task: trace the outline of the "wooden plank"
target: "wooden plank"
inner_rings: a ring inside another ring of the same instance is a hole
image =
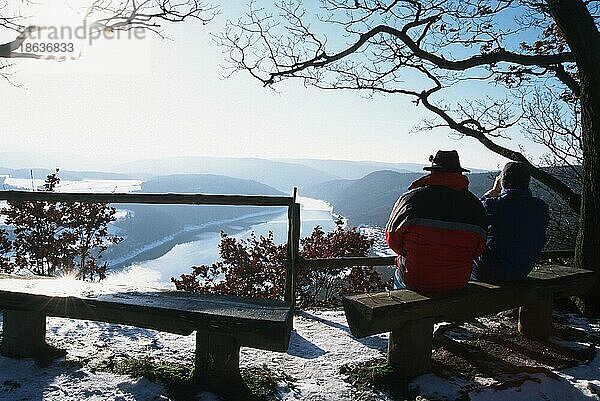
[[[73,318],[124,324],[180,334],[189,334],[196,329],[229,335],[237,339],[240,345],[278,351],[287,351],[293,316],[290,304],[281,301],[177,292],[118,292],[87,295],[85,290],[75,290],[69,295],[53,286],[55,280],[0,280],[0,309],[11,310],[32,311],[50,316]],[[91,284],[82,288],[96,288]]]
[[[1,350],[2,354],[9,357],[18,358],[32,357],[38,355],[48,347],[45,341],[46,327],[46,316],[38,312],[20,311],[13,311],[5,310],[3,314],[3,334]]]
[[[538,340],[547,340],[552,331],[552,317],[553,295],[547,295],[536,302],[522,306],[519,310],[519,316],[518,329],[521,334],[527,337]]]
[[[216,205],[261,206],[283,206],[292,207],[294,202],[293,197],[277,196],[247,195],[226,195],[165,193],[161,194],[153,193],[77,193],[57,192],[53,193],[41,191],[36,192],[26,191],[0,191],[0,200],[15,201],[33,201],[66,202],[111,203],[169,204]]]
[[[294,212],[293,216],[294,222],[294,226],[292,234],[293,241],[292,242],[293,246],[292,275],[292,303],[295,307],[296,297],[296,288],[298,280],[297,276],[298,274],[298,267],[299,251],[301,232],[301,205],[297,203],[293,207]]]
[[[391,256],[387,257],[353,257],[331,258],[300,259],[298,263],[303,266],[310,268],[343,267],[362,266],[391,266],[395,265],[395,257]]]
[[[344,310],[353,335],[360,337],[399,329],[407,321],[430,317],[437,321],[467,320],[475,316],[479,316],[534,303],[545,296],[551,294],[562,296],[583,293],[589,289],[595,277],[594,272],[561,266],[548,266],[541,270],[537,270],[531,273],[527,280],[509,285],[501,286],[478,282],[471,282],[463,290],[442,294],[428,294],[405,290],[348,296],[343,298]]]
[[[295,207],[289,207],[287,211],[287,245],[285,265],[286,271],[284,294],[284,299],[285,301],[293,304],[295,302],[294,289],[294,274],[296,262],[296,255],[294,251],[295,246],[294,241],[294,236],[296,220],[294,215],[295,211]],[[293,194],[294,202],[297,195],[297,188],[294,188]]]
[[[432,343],[434,320],[431,318],[408,321],[399,329],[392,331],[389,338],[387,360],[388,364],[394,368],[396,372],[405,377],[409,378],[418,376],[429,371],[431,365]]]
[[[395,260],[396,256],[371,256],[369,257],[353,257],[329,258],[299,259],[298,264],[311,268],[341,267],[364,266],[395,266]],[[540,254],[540,260],[546,260],[556,258],[569,258],[574,256],[574,250],[559,250],[557,251],[545,251]]]
[[[296,297],[297,268],[299,264],[300,259],[298,255],[301,229],[300,204],[294,202],[294,205],[288,209],[288,235],[286,269],[286,282],[284,300],[295,305]],[[295,200],[297,197],[297,188],[294,188],[293,197]]]

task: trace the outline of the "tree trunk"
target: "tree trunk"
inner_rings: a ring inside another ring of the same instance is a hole
[[[600,272],[600,67],[600,35],[593,19],[582,0],[547,0],[549,11],[575,56],[579,74],[581,89],[581,103],[582,113],[581,118],[583,159],[583,175],[582,198],[579,230],[576,245],[575,264],[579,267]],[[597,281],[590,291],[581,299],[580,310],[589,315],[600,315],[600,282]]]

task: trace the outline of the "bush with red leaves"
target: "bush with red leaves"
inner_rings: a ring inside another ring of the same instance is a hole
[[[5,230],[0,230],[0,273],[12,273],[14,270],[14,266],[11,262],[10,257],[10,253],[12,249],[12,243],[9,238]]]
[[[286,244],[274,244],[273,235],[256,237],[253,233],[248,240],[239,240],[222,233],[219,247],[222,260],[209,266],[193,266],[191,274],[181,275],[179,279],[171,278],[178,290],[207,293],[277,299],[282,299],[285,281]],[[384,289],[384,285],[379,274],[368,267],[330,267],[310,268],[300,264],[297,273],[297,302],[300,307],[338,305],[342,294],[367,292]],[[343,228],[342,221],[338,219],[336,230],[327,233],[317,226],[309,237],[301,239],[301,248],[299,255],[304,259],[358,256],[366,256],[372,244],[372,240],[361,234],[355,229],[347,230]]]
[[[0,233],[0,269],[7,272],[24,269],[36,275],[51,276],[61,273],[73,273],[83,280],[103,279],[106,275],[107,264],[99,262],[109,245],[120,242],[121,238],[108,233],[108,224],[115,220],[116,209],[105,203],[26,201],[8,201],[8,207],[0,211],[6,218],[6,224],[12,227],[14,239],[11,243],[5,233]],[[44,183],[44,192],[53,192],[60,181],[57,168],[55,173],[49,174]],[[13,260],[6,256],[10,252],[14,253]]]

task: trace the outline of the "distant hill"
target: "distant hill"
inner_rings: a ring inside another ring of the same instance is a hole
[[[304,191],[304,195],[326,200],[333,206],[334,211],[348,218],[351,225],[359,225],[364,224],[385,226],[391,209],[399,196],[406,191],[410,183],[422,176],[424,173],[400,173],[396,171],[385,170],[375,172],[357,180],[336,180],[309,187]],[[480,196],[491,187],[493,181],[489,173],[468,174],[471,191]]]
[[[301,194],[306,187],[337,179],[358,179],[376,171],[389,170],[401,173],[420,172],[426,164],[416,163],[394,163],[371,161],[284,158],[276,159],[222,157],[177,157],[142,160],[133,160],[110,167],[105,167],[106,162],[99,160],[88,160],[80,155],[62,156],[56,159],[39,154],[23,152],[0,152],[0,174],[8,174],[18,178],[29,178],[31,168],[34,168],[34,178],[43,178],[55,168],[61,168],[61,178],[68,180],[97,179],[140,179],[145,180],[160,176],[180,174],[212,174],[259,181],[289,194],[294,185],[300,188]],[[480,172],[484,170],[470,169],[474,172]],[[99,172],[98,170],[111,172]]]
[[[148,178],[159,176],[178,174],[215,174],[244,179],[255,180],[283,191],[289,194],[294,186],[303,187],[340,178],[336,175],[301,164],[253,158],[192,157],[176,158],[135,161],[115,166],[112,170],[138,176]]]
[[[404,192],[410,183],[423,175],[422,173],[400,173],[396,171],[385,170],[371,173],[358,180],[337,180],[308,188],[303,193],[309,196],[326,200],[334,207],[334,211],[348,218],[352,225],[367,224],[384,225],[388,218],[390,210],[400,193]]]
[[[61,169],[59,173],[59,177],[64,180],[71,181],[79,181],[87,179],[93,179],[98,180],[102,179],[109,180],[127,180],[132,178],[126,174],[95,171],[79,171],[63,170]],[[36,168],[32,169],[26,168],[16,169],[0,167],[0,175],[8,175],[15,178],[30,178],[32,173],[35,178],[40,179],[44,179],[48,175],[55,172],[55,169]]]
[[[391,170],[405,173],[422,171],[422,169],[425,165],[414,163],[390,163],[370,161],[331,160],[317,159],[273,159],[278,161],[301,164],[336,175],[343,179],[357,179],[375,171],[384,170]]]
[[[330,160],[312,159],[275,159],[271,160],[255,158],[197,157],[183,157],[151,160],[134,161],[114,166],[113,170],[129,174],[136,177],[149,178],[156,176],[179,174],[215,174],[244,179],[256,180],[283,191],[288,194],[293,186],[297,186],[302,194],[309,187],[337,179],[357,179],[376,171],[389,170],[401,173],[421,172],[425,164],[411,163],[389,163],[369,161]],[[473,171],[483,171],[474,169]]]
[[[301,164],[333,174],[338,176],[343,179],[359,179],[373,172],[384,170],[389,170],[404,173],[418,173],[423,171],[423,167],[430,164],[412,163],[392,163],[372,161],[331,160],[321,159],[289,159],[284,158],[273,160]],[[473,173],[487,171],[485,170],[470,168]]]
[[[141,186],[141,192],[167,192],[217,194],[237,194],[260,195],[285,195],[283,192],[257,181],[253,180],[240,179],[222,175],[206,174],[177,174],[175,175],[160,176],[147,181],[143,182]]]

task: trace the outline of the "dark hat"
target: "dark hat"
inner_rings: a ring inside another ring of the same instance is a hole
[[[525,163],[519,162],[508,162],[504,167],[502,171],[501,178],[501,183],[503,188],[508,189],[526,189],[529,187],[530,179],[530,174],[529,169]]]
[[[465,169],[460,166],[459,156],[456,150],[446,151],[441,150],[436,153],[435,158],[432,154],[429,158],[429,160],[433,164],[429,167],[425,167],[422,169],[428,171],[451,172],[461,173],[464,172],[470,172],[470,170]]]

